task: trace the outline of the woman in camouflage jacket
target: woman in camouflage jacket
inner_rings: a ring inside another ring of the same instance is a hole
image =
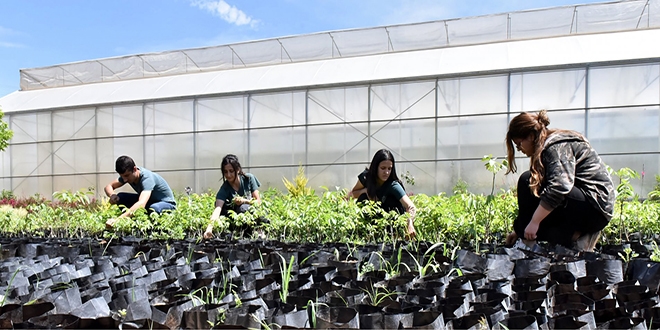
[[[511,119],[506,137],[508,168],[507,174],[517,170],[514,153],[516,149],[530,158],[530,170],[521,174],[518,183],[518,197],[519,211],[513,226],[514,231],[507,238],[507,244],[511,244],[518,238],[523,238],[526,242],[540,240],[588,251],[593,250],[601,230],[607,225],[612,216],[615,197],[615,190],[606,166],[584,136],[575,131],[546,128],[550,122],[546,111],[542,110],[538,114],[522,113]]]

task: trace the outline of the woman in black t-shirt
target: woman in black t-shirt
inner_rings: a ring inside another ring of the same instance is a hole
[[[212,231],[214,222],[218,220],[221,215],[227,215],[230,209],[237,213],[241,213],[246,212],[251,205],[261,201],[258,188],[260,184],[256,177],[249,173],[244,173],[236,155],[229,154],[222,158],[221,167],[224,182],[216,195],[215,208],[211,217],[211,221],[204,234],[204,238],[208,239],[213,237]]]
[[[396,174],[395,160],[391,152],[386,149],[381,149],[376,152],[369,167],[358,176],[358,181],[349,193],[348,197],[358,198],[358,201],[366,200],[381,201],[381,207],[386,211],[396,210],[400,213],[407,212],[410,214],[407,226],[407,236],[413,239],[416,235],[415,229],[413,224],[416,211],[415,205],[406,194],[403,184]]]

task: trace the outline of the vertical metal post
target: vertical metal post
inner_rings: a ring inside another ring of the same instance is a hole
[[[192,133],[193,141],[193,158],[194,162],[193,167],[193,176],[194,184],[193,182],[194,191],[199,191],[200,188],[198,184],[198,170],[197,172],[198,166],[197,148],[198,128],[197,118],[198,104],[198,100],[196,96],[193,100],[193,129]]]
[[[100,182],[99,154],[99,150],[98,127],[98,118],[99,108],[98,105],[95,109],[94,122],[95,156],[95,176],[96,180],[95,195],[99,198],[103,196],[100,194],[101,180]]]
[[[143,162],[142,166],[147,166],[146,163],[146,134],[146,103],[142,103],[142,144],[143,148],[142,153]]]
[[[9,161],[9,179],[10,183],[9,190],[12,191],[14,190],[14,178],[12,162],[13,162],[12,147],[11,141],[10,140],[8,145]],[[13,124],[12,120],[11,120],[13,116],[9,115],[7,117],[9,130],[10,128],[13,132]]]
[[[247,163],[248,171],[251,171],[250,167],[251,165],[251,111],[250,106],[251,94],[248,93],[245,98],[247,103],[246,108],[245,106],[246,111],[246,115],[243,117],[245,118],[247,122],[245,126],[245,131],[247,135],[246,139],[247,143]]]
[[[435,127],[434,132],[435,130],[434,155],[434,171],[435,175],[434,182],[434,190],[437,194],[439,189],[438,182],[438,167],[439,163],[438,156],[439,156],[438,151],[438,141],[439,133],[438,129],[439,117],[439,112],[438,114],[439,109],[438,102],[439,104],[438,92],[438,88],[439,80],[437,77],[435,81],[434,91],[435,105],[434,103],[435,109],[435,117],[434,119],[435,123]]]
[[[306,89],[305,92],[305,146],[305,165],[307,166],[309,163],[309,154],[308,156],[309,148],[309,102],[308,104],[309,98],[309,89]],[[292,116],[292,124],[294,124],[293,120],[294,116]]]
[[[457,121],[457,135],[458,133],[457,140],[457,149],[458,147],[457,154],[458,158],[459,166],[457,166],[458,172],[458,178],[461,179],[461,169],[460,162],[462,162],[462,156],[461,158],[462,153],[461,142],[461,105],[460,94],[461,82],[461,78],[456,78],[457,80],[457,91],[456,91],[459,97],[458,100],[457,108],[458,112]]]
[[[55,184],[54,181],[54,157],[54,146],[53,139],[54,139],[53,135],[54,127],[53,112],[51,109],[50,116],[51,114],[50,127],[51,125],[50,134],[50,149],[51,167],[50,171],[51,185],[51,193],[55,192],[54,188]],[[38,158],[38,148],[39,144],[37,141],[37,160]],[[39,178],[39,173],[37,173],[37,177]]]
[[[588,125],[589,121],[589,106],[590,108],[589,99],[589,94],[590,96],[589,89],[590,85],[589,82],[589,78],[590,66],[587,64],[585,67],[585,119],[584,134],[587,139],[589,139]]]
[[[510,71],[507,75],[507,118],[506,122],[509,123],[511,119],[511,73]]]
[[[372,110],[371,93],[372,86],[370,83],[368,86],[368,101],[367,108],[368,112],[367,131],[368,136],[367,137],[367,141],[368,146],[367,150],[367,154],[365,158],[366,159],[368,160],[371,154],[371,114]]]

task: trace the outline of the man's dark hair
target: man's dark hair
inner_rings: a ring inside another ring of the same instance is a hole
[[[115,169],[117,173],[121,175],[127,171],[131,170],[132,172],[135,167],[136,166],[134,161],[131,157],[127,156],[123,155],[125,156],[120,156],[116,161]]]

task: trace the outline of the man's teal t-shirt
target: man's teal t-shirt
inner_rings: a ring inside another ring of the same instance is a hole
[[[175,201],[172,190],[164,179],[159,175],[145,168],[138,167],[140,173],[140,177],[138,182],[134,184],[133,183],[129,183],[134,190],[139,194],[143,191],[151,191],[150,203],[165,202],[175,203]],[[125,183],[121,176],[117,180],[124,185]]]

